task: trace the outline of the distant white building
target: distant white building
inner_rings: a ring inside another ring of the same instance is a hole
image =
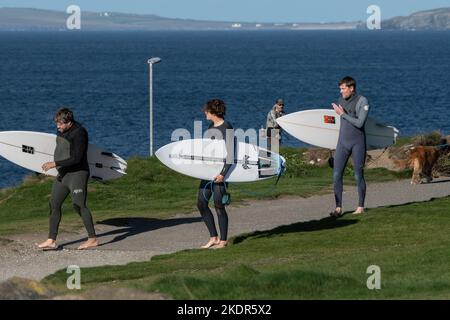
[[[256,24],[256,28],[258,28],[262,27],[262,24]]]
[[[233,24],[232,23],[232,28],[240,28],[243,26],[241,24],[237,23]]]

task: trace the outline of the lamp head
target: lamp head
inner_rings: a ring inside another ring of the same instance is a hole
[[[161,58],[157,57],[152,57],[154,58],[151,58],[148,60],[148,64],[156,64],[162,61]]]

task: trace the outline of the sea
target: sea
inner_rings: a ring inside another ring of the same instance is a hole
[[[436,131],[446,134],[450,134],[450,32],[362,31],[253,31],[233,30],[226,31],[87,32],[83,31],[43,32],[0,32],[0,131],[19,130],[56,133],[53,115],[62,105],[72,108],[77,120],[87,128],[91,142],[114,152],[127,159],[134,156],[149,157],[149,67],[147,62],[150,57],[160,57],[162,62],[153,66],[154,150],[171,142],[173,130],[182,128],[194,133],[194,123],[199,120],[206,129],[207,123],[201,108],[211,98],[223,99],[227,106],[226,118],[237,128],[256,130],[264,126],[267,113],[278,98],[284,99],[286,113],[318,108],[328,108],[339,98],[338,81],[348,74],[356,79],[358,92],[369,99],[371,107],[370,116],[399,129],[401,135],[408,136]],[[31,172],[0,158],[0,188],[17,186]],[[296,147],[305,145],[287,134],[282,143]]]

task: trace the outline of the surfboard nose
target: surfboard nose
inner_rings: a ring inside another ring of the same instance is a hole
[[[161,148],[159,148],[159,149],[155,151],[155,155],[160,161],[161,149]]]

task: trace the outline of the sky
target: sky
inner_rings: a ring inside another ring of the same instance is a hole
[[[445,7],[450,7],[450,0],[318,0],[311,1],[295,0],[129,0],[125,1],[121,0],[0,0],[0,7],[19,7],[48,9],[63,11],[71,4],[80,6],[81,10],[101,12],[117,12],[147,14],[155,14],[166,17],[202,20],[248,22],[319,22],[364,21],[371,15],[367,13],[367,8],[371,5],[378,5],[381,10],[382,20],[401,15],[408,15],[417,11]]]

